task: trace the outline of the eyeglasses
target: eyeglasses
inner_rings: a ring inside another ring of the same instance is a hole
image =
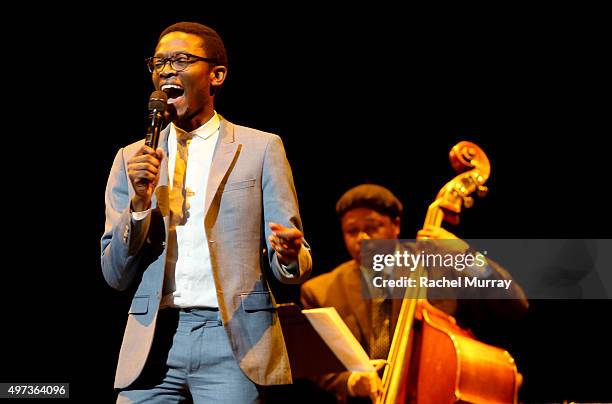
[[[169,62],[171,67],[177,72],[183,71],[189,67],[190,65],[199,61],[203,61],[216,64],[216,60],[187,53],[179,53],[167,58],[155,57],[150,57],[145,60],[148,69],[150,73],[161,73],[164,69],[167,63]]]

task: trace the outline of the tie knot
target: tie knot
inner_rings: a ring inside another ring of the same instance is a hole
[[[184,146],[185,145],[193,138],[194,134],[193,132],[187,132],[180,130],[177,129],[176,134],[178,143]]]
[[[186,134],[177,138],[178,143],[182,145],[182,146],[186,146],[192,140],[193,136],[194,135],[188,134]]]

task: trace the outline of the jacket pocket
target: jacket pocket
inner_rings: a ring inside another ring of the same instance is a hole
[[[129,314],[146,314],[148,311],[149,296],[135,296],[132,301],[132,303],[129,310]]]
[[[249,312],[259,311],[264,310],[275,310],[276,308],[272,301],[271,293],[268,291],[262,291],[258,292],[254,292],[239,294],[240,298],[242,307],[244,311]]]
[[[239,181],[225,184],[223,191],[224,192],[228,192],[234,190],[245,188],[253,187],[255,185],[256,179],[248,179],[250,180]]]

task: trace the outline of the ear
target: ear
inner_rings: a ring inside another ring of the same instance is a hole
[[[216,87],[218,87],[222,85],[227,75],[227,68],[224,66],[216,66],[211,69],[210,74],[211,86]]]
[[[395,238],[399,238],[400,231],[401,227],[401,222],[400,217],[396,217],[395,219],[392,219],[392,222],[394,226],[394,230]]]

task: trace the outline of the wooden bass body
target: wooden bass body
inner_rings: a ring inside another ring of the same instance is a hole
[[[399,402],[415,402],[421,404],[438,404],[463,402],[474,403],[516,403],[522,378],[511,355],[505,350],[486,344],[475,339],[470,332],[459,327],[453,317],[433,306],[425,300],[420,300],[417,306],[412,341],[413,347],[409,369],[408,383],[404,384],[407,391],[401,392]]]

